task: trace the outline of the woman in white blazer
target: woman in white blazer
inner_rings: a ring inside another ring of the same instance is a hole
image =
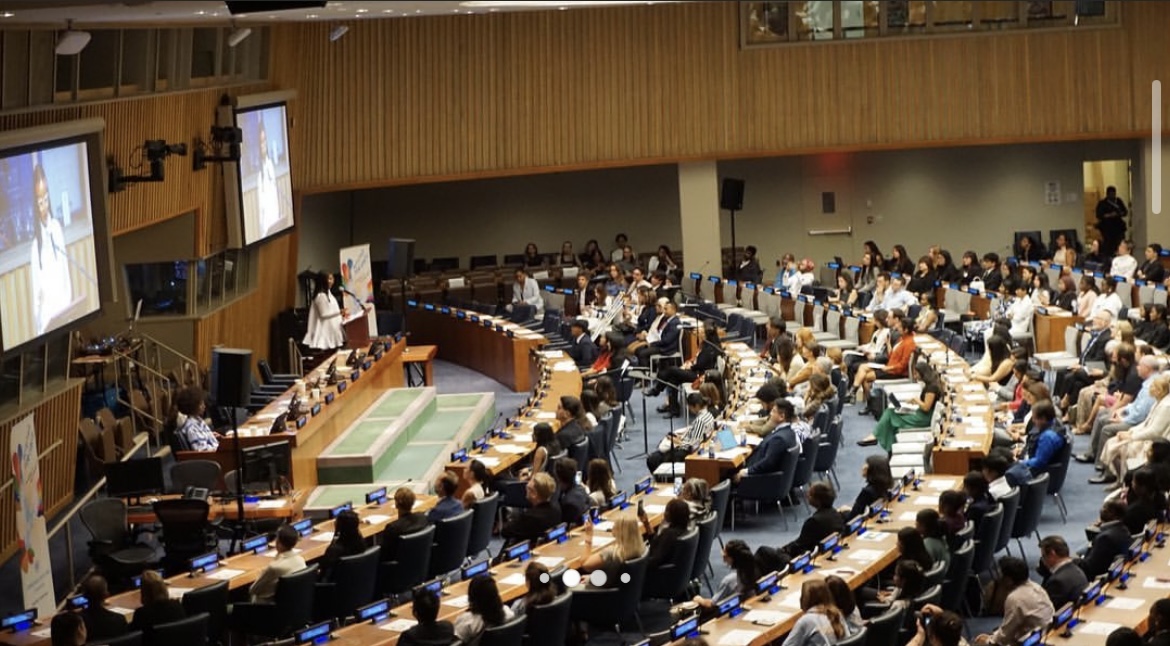
[[[1165,396],[1170,392],[1170,375],[1163,374],[1154,380],[1150,387],[1150,394],[1156,399],[1156,403],[1145,420],[1127,431],[1123,431],[1107,441],[1102,451],[1102,461],[1117,477],[1119,482],[1123,480],[1127,471],[1143,464],[1149,447],[1155,439],[1162,438],[1170,439],[1170,397]]]

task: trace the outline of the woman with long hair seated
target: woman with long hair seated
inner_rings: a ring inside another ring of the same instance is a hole
[[[836,644],[848,635],[846,622],[836,604],[828,586],[823,579],[808,579],[802,585],[800,599],[802,614],[784,641],[782,646],[830,646]]]
[[[857,442],[862,446],[877,444],[887,451],[891,451],[897,437],[899,430],[909,428],[925,428],[930,426],[935,407],[942,396],[942,386],[935,370],[925,361],[919,361],[916,367],[917,378],[922,384],[920,395],[905,402],[898,409],[887,407],[875,427],[873,436]]]
[[[468,606],[467,611],[457,616],[454,625],[455,635],[464,646],[478,646],[484,631],[488,628],[500,626],[515,617],[512,609],[503,604],[495,580],[487,575],[480,575],[473,578],[468,586],[467,593]]]

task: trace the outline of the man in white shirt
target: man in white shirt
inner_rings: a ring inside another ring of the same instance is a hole
[[[627,290],[627,294],[632,298],[636,297],[638,289],[642,287],[648,288],[653,288],[653,284],[645,279],[642,269],[638,267],[634,267],[631,271],[629,284]]]
[[[534,310],[534,317],[539,318],[543,313],[543,301],[537,281],[529,277],[523,269],[516,269],[515,274],[515,282],[513,286],[513,294],[512,305],[523,304],[531,306]],[[512,306],[508,306],[511,312]]]
[[[1009,494],[1013,488],[1006,478],[1006,473],[1009,466],[1006,461],[1002,456],[994,455],[990,455],[982,461],[982,473],[984,477],[988,482],[988,486],[989,492],[995,501]]]
[[[282,576],[299,571],[307,567],[305,560],[298,552],[294,552],[299,536],[297,532],[289,525],[283,525],[278,529],[276,537],[276,554],[272,561],[261,573],[258,578],[248,590],[252,603],[274,603],[278,581]]]
[[[1118,254],[1113,259],[1109,273],[1113,276],[1123,276],[1128,280],[1132,280],[1138,265],[1136,259],[1131,255],[1132,243],[1128,241],[1122,241],[1118,247]]]
[[[628,245],[628,238],[625,233],[620,233],[615,236],[615,246],[610,255],[611,261],[616,263],[623,259],[623,248]]]
[[[884,309],[888,311],[897,309],[905,314],[909,313],[910,308],[918,303],[917,298],[912,294],[904,289],[905,285],[905,278],[899,274],[899,276],[890,278],[890,287],[878,309]]]
[[[1010,590],[1004,601],[1003,620],[992,634],[979,634],[973,642],[977,645],[992,644],[998,646],[1009,646],[1020,643],[1030,633],[1039,628],[1047,626],[1055,612],[1052,602],[1042,587],[1029,579],[1029,570],[1027,564],[1021,559],[1009,556],[1001,558],[998,563],[1002,578],[999,584]]]

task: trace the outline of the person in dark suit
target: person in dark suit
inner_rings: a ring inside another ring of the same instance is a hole
[[[1147,619],[1147,630],[1146,634],[1148,646],[1170,646],[1170,599],[1164,598],[1153,602],[1149,611]]]
[[[167,582],[156,571],[148,570],[142,576],[140,592],[142,605],[135,611],[130,626],[130,630],[149,632],[156,626],[181,620],[187,617],[180,601],[169,597]]]
[[[413,592],[412,607],[412,616],[417,623],[402,634],[398,643],[402,646],[448,646],[456,641],[453,625],[448,621],[437,621],[440,604],[438,595],[434,592],[419,588]]]
[[[778,421],[774,430],[766,436],[747,458],[742,469],[735,474],[733,479],[737,484],[744,475],[752,475],[774,473],[780,470],[785,456],[797,443],[795,432],[791,425],[795,417],[795,411],[792,403],[785,399],[777,399],[773,405],[771,415],[773,421]]]
[[[1087,363],[1106,362],[1106,347],[1111,338],[1112,314],[1103,309],[1094,315],[1089,325],[1089,338],[1083,338],[1079,365],[1072,368],[1059,383],[1057,394],[1062,397],[1060,409],[1067,411],[1070,406],[1077,403],[1076,399],[1081,390],[1103,375],[1100,371],[1086,368]]]
[[[89,605],[80,613],[85,624],[88,640],[94,642],[98,642],[119,637],[127,633],[129,628],[126,618],[122,615],[107,608],[105,602],[109,595],[107,580],[101,575],[92,575],[82,583],[82,594],[88,599]]]
[[[559,398],[556,415],[561,426],[556,436],[558,445],[565,448],[571,447],[586,438],[586,432],[593,428],[585,414],[584,408],[577,397],[566,395]]]
[[[652,572],[658,567],[668,562],[672,559],[679,539],[688,531],[690,523],[690,510],[686,502],[679,498],[674,498],[668,502],[663,513],[663,522],[656,533],[652,531],[648,516],[644,510],[639,510],[639,519],[642,523],[644,536],[649,534],[650,538],[647,554],[647,564],[648,572]]]
[[[987,253],[982,256],[981,263],[983,271],[979,277],[983,284],[984,292],[997,292],[1002,282],[1002,278],[1000,270],[1000,259],[997,253]]]
[[[458,488],[458,477],[450,471],[445,471],[437,478],[434,484],[434,491],[440,498],[436,504],[427,514],[426,518],[428,522],[433,523],[455,516],[464,511],[463,504],[455,495]]]
[[[677,305],[672,301],[667,301],[663,307],[663,319],[661,332],[658,340],[638,348],[635,353],[639,366],[649,366],[649,360],[651,356],[676,352],[679,345],[679,339],[681,332],[679,319],[677,315]]]
[[[1157,243],[1151,243],[1146,247],[1145,254],[1145,262],[1141,264],[1135,274],[1135,278],[1154,284],[1160,283],[1164,281],[1166,277],[1166,272],[1160,260],[1162,249],[1161,245]]]
[[[1125,515],[1125,504],[1116,500],[1110,500],[1103,505],[1100,511],[1098,533],[1085,553],[1074,561],[1083,571],[1088,579],[1092,579],[1105,573],[1113,562],[1115,558],[1126,553],[1132,541],[1131,535],[1122,521]]]
[[[679,366],[668,366],[659,370],[656,377],[658,381],[647,395],[656,396],[665,389],[667,394],[667,403],[657,409],[660,413],[671,413],[675,416],[680,416],[679,390],[683,384],[691,383],[708,371],[716,368],[718,359],[723,353],[718,340],[717,329],[713,321],[708,320],[703,323],[701,335],[701,347],[694,359],[685,361]],[[674,388],[667,388],[662,382],[671,384]]]
[[[1042,586],[1055,608],[1059,608],[1066,603],[1075,601],[1088,584],[1088,579],[1082,569],[1073,562],[1067,542],[1060,535],[1049,535],[1040,542],[1041,555],[1040,566],[1036,569],[1043,578]]]
[[[845,530],[845,522],[841,515],[833,507],[836,496],[834,489],[827,481],[817,481],[808,488],[807,496],[809,503],[816,511],[805,521],[797,538],[780,549],[788,556],[793,557],[812,549],[822,540],[834,533]]]
[[[423,530],[430,524],[425,515],[412,511],[417,498],[411,488],[401,487],[395,491],[394,498],[397,518],[385,526],[380,536],[381,548],[380,561],[387,562],[396,560],[395,552],[399,537]]]
[[[742,283],[758,283],[762,281],[763,277],[763,271],[757,257],[757,247],[748,245],[745,249],[744,256],[736,271],[736,279]]]
[[[318,574],[322,581],[333,581],[334,570],[342,558],[359,554],[366,550],[366,542],[360,531],[361,519],[354,510],[343,510],[335,520],[333,540],[320,560]]]
[[[556,491],[556,483],[551,475],[541,472],[533,475],[529,480],[526,487],[526,498],[531,506],[502,527],[501,534],[508,546],[524,541],[536,540],[542,533],[561,523],[561,509],[552,501]]]
[[[580,524],[583,514],[591,507],[591,499],[586,489],[576,481],[579,467],[577,461],[569,456],[557,460],[553,468],[557,485],[556,501],[561,511],[561,520],[572,525]]]
[[[579,368],[590,368],[596,360],[599,354],[599,349],[590,336],[588,324],[584,319],[574,319],[570,326],[572,338],[567,351]]]
[[[765,331],[766,335],[764,348],[759,355],[761,359],[773,363],[777,362],[780,340],[783,338],[792,338],[787,334],[786,327],[786,323],[782,316],[776,315],[770,317],[766,325]]]

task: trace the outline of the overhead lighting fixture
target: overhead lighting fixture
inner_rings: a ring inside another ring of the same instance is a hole
[[[368,13],[368,9],[362,8],[360,8],[356,10],[357,15],[358,14],[363,14]]]
[[[69,56],[78,54],[87,46],[91,39],[91,33],[84,31],[74,31],[72,28],[72,21],[68,21],[66,31],[59,37],[55,50],[56,54],[62,56]]]
[[[251,35],[252,31],[251,28],[246,27],[242,28],[237,28],[232,31],[227,40],[227,44],[232,48],[236,47]]]
[[[339,25],[330,32],[329,38],[331,42],[336,42],[346,34],[349,30],[348,26],[344,25]]]
[[[645,0],[585,0],[569,3],[565,0],[465,0],[459,3],[462,7],[490,8],[494,7],[522,9],[529,8],[567,8],[567,5],[593,7],[645,4]]]
[[[9,11],[5,11],[1,13],[0,14],[0,18],[11,18],[15,16],[15,13]]]

